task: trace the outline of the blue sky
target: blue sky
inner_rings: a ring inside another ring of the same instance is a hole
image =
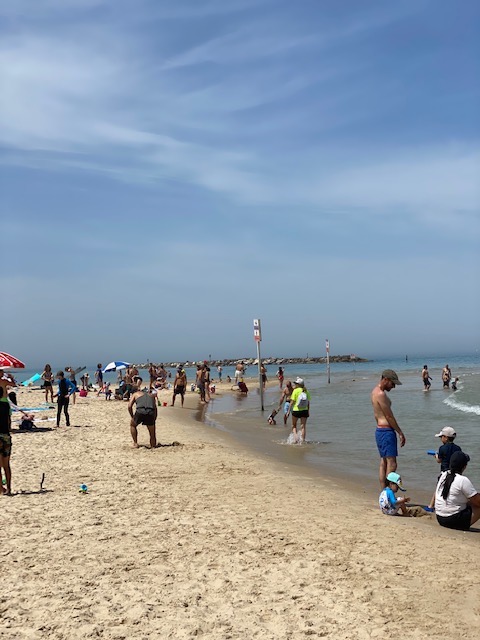
[[[47,361],[162,360],[256,355],[251,320],[262,318],[264,355],[323,355],[325,337],[330,339],[332,353],[375,357],[398,354],[475,353],[480,347],[480,179],[479,4],[473,0],[454,1],[257,0],[18,0],[0,5],[0,57],[2,72],[0,107],[0,209],[3,243],[1,350],[12,352],[33,366]]]

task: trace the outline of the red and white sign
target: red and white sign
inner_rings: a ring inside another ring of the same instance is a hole
[[[330,348],[329,341],[327,338],[326,343],[326,352],[329,353]]]
[[[255,319],[253,320],[254,338],[256,342],[260,342],[261,340],[261,328],[260,319]]]

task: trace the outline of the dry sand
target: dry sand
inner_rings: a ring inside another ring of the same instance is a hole
[[[160,408],[157,430],[159,443],[181,442],[181,446],[132,449],[126,403],[88,396],[71,409],[72,427],[43,432],[13,434],[12,464],[14,497],[0,497],[1,545],[0,637],[7,639],[86,639],[240,638],[291,639],[310,637],[341,639],[439,638],[476,639],[480,636],[480,533],[450,532],[427,520],[384,517],[376,506],[376,496],[355,495],[331,481],[309,478],[245,452],[226,436],[193,420],[199,397],[188,394],[188,408]],[[20,406],[35,405],[44,399],[40,391],[21,391]],[[148,443],[147,428],[139,427],[140,445]],[[81,483],[88,484],[88,495],[78,492]],[[41,473],[45,473],[44,492],[39,492]]]

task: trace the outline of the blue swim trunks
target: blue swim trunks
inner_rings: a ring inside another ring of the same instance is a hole
[[[381,458],[392,457],[398,457],[397,436],[395,430],[391,428],[378,428],[377,426],[375,434],[376,442],[379,454]]]

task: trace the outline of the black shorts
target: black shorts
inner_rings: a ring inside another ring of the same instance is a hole
[[[309,411],[308,409],[306,410],[302,410],[292,411],[292,416],[294,416],[298,418],[303,418],[301,417],[308,418],[309,416]]]
[[[44,383],[44,388],[49,387],[51,388],[52,386],[52,382],[50,381],[45,380]]]
[[[135,412],[133,420],[136,426],[140,424],[144,424],[146,426],[151,426],[155,425],[156,418],[154,414],[140,414],[137,412]]]
[[[185,393],[185,387],[181,385],[177,385],[174,390],[174,395],[178,395],[179,394],[183,396]]]
[[[0,433],[0,457],[10,457],[11,453],[12,444],[12,440],[11,435],[7,433],[8,434]]]
[[[461,530],[465,531],[469,530],[471,525],[472,509],[469,504],[465,509],[451,516],[443,517],[437,514],[437,521],[441,526],[457,530]]]

